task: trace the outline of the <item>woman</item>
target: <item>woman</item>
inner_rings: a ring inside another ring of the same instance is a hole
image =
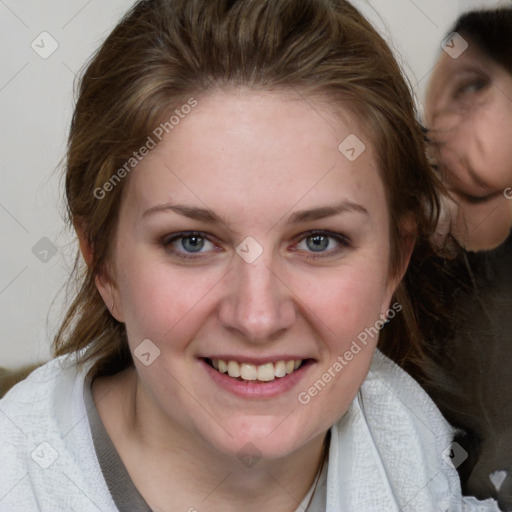
[[[495,497],[503,510],[512,510],[512,433],[510,429],[512,418],[512,385],[510,379],[510,368],[512,364],[512,273],[512,144],[512,8],[493,11],[475,11],[462,15],[451,32],[457,32],[469,46],[456,60],[442,52],[428,88],[426,112],[433,152],[441,174],[454,199],[451,215],[452,231],[466,250],[464,256],[466,264],[457,269],[448,267],[454,278],[452,289],[448,286],[440,296],[444,298],[446,311],[452,319],[450,328],[434,328],[430,318],[423,322],[427,336],[437,348],[434,358],[438,364],[425,385],[451,424],[461,429],[458,441],[468,453],[468,459],[459,466],[464,492],[482,498]]]
[[[452,232],[467,250],[476,251],[493,249],[503,243],[510,234],[512,223],[512,149],[510,142],[512,135],[512,8],[493,11],[474,11],[461,16],[450,33],[457,32],[469,47],[455,59],[443,51],[435,68],[428,88],[426,102],[426,121],[441,174],[455,201],[452,205]]]
[[[138,2],[101,46],[82,78],[69,140],[66,187],[69,211],[87,268],[80,276],[81,288],[54,343],[57,357],[4,396],[0,418],[7,441],[0,454],[12,469],[0,481],[0,504],[8,509],[192,510],[366,511],[497,510],[494,502],[461,497],[457,474],[450,459],[452,430],[417,383],[378,350],[377,345],[408,367],[422,361],[422,348],[409,296],[411,280],[400,283],[411,257],[414,270],[430,251],[428,240],[437,220],[437,182],[425,158],[421,130],[415,120],[412,99],[388,47],[354,8],[344,1],[160,0]]]

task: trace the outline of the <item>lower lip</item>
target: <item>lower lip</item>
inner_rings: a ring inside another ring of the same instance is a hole
[[[272,398],[278,396],[287,392],[296,386],[303,378],[313,363],[311,360],[306,361],[301,367],[290,374],[280,378],[276,378],[272,381],[267,382],[255,381],[241,381],[219,372],[210,366],[205,360],[201,359],[200,363],[215,383],[225,390],[233,394],[243,398]]]

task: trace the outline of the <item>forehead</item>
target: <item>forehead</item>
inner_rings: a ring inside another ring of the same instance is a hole
[[[198,107],[168,134],[139,166],[130,179],[129,192],[136,203],[163,202],[176,199],[217,205],[227,211],[266,204],[269,210],[278,205],[282,208],[290,208],[299,201],[304,205],[322,200],[334,200],[346,194],[357,200],[383,196],[383,186],[377,169],[373,145],[352,114],[346,110],[321,101],[308,99],[295,92],[260,92],[244,90],[215,91],[198,99]]]

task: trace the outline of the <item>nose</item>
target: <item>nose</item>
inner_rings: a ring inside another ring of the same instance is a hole
[[[219,310],[219,318],[221,323],[225,328],[242,336],[253,343],[263,343],[276,340],[296,322],[296,311],[293,293],[277,270],[272,268],[272,262],[262,256],[255,263],[248,263],[236,255],[233,270],[230,272],[224,296],[220,303]]]
[[[432,126],[430,126],[428,136],[431,141],[435,143],[442,144],[446,143],[453,135],[455,135],[460,127],[460,113],[446,109],[437,113],[433,118]]]

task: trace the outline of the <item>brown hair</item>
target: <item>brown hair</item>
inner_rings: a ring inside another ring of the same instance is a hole
[[[81,226],[93,250],[92,263],[82,270],[78,256],[75,268],[80,289],[54,341],[55,354],[80,353],[79,363],[94,360],[94,373],[112,374],[132,364],[124,327],[111,316],[95,286],[95,277],[107,264],[127,177],[99,200],[94,192],[110,179],[144,142],[152,131],[174,109],[207,91],[227,86],[239,86],[269,90],[286,89],[320,97],[355,112],[376,150],[379,167],[386,190],[391,220],[391,272],[400,270],[406,236],[403,230],[404,218],[412,219],[416,226],[417,241],[408,274],[397,290],[394,298],[403,306],[403,312],[385,326],[380,337],[380,348],[404,367],[422,364],[422,344],[415,317],[415,308],[429,308],[432,302],[421,267],[431,250],[429,239],[437,220],[439,207],[436,190],[440,186],[425,157],[423,133],[417,121],[410,91],[388,46],[354,7],[342,0],[145,0],[137,3],[126,15],[95,54],[82,77],[69,138],[66,175],[66,194],[70,221]],[[410,295],[423,297],[413,306]]]

